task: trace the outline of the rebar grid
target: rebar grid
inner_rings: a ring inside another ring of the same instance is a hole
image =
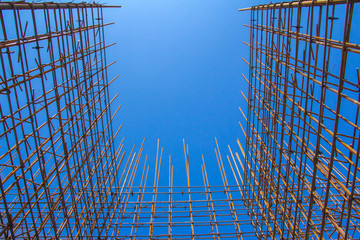
[[[256,230],[266,238],[279,239],[359,239],[360,235],[359,223],[360,219],[360,189],[358,172],[360,149],[359,132],[360,82],[359,69],[360,55],[358,14],[360,9],[359,1],[295,1],[288,3],[280,3],[257,6],[251,8],[250,32],[250,58],[249,62],[245,61],[249,66],[249,78],[244,77],[249,85],[247,102],[246,133],[244,188],[245,199],[257,203],[249,205],[250,216],[255,223]]]
[[[114,201],[113,197],[100,195],[95,189],[117,186],[118,182],[110,182],[118,156],[113,142],[117,133],[113,132],[110,104],[114,99],[110,99],[108,87],[114,79],[108,82],[107,68],[114,63],[107,63],[105,49],[112,45],[106,45],[104,38],[104,26],[102,6],[97,4],[49,3],[0,3],[1,40],[0,47],[1,75],[0,100],[1,150],[0,176],[1,182],[1,219],[0,238],[20,238],[33,239],[66,236],[70,238],[84,238],[102,234],[106,225],[103,219],[110,214],[100,210],[106,205]]]

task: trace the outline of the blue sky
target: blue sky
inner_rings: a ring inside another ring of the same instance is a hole
[[[111,77],[120,76],[111,89],[112,95],[119,93],[119,97],[113,107],[115,110],[120,103],[122,107],[117,116],[114,125],[124,124],[118,141],[125,136],[125,151],[129,152],[134,143],[139,147],[144,137],[146,137],[144,153],[149,153],[148,163],[150,167],[149,177],[151,186],[155,167],[156,145],[159,137],[160,145],[164,147],[162,168],[160,174],[159,186],[167,186],[168,170],[167,157],[171,155],[174,166],[174,186],[187,186],[183,148],[183,138],[189,145],[191,185],[203,185],[201,169],[201,155],[204,154],[210,185],[223,185],[214,150],[216,137],[226,165],[227,144],[235,151],[239,151],[235,140],[240,137],[245,142],[238,122],[242,117],[238,107],[241,106],[245,111],[247,106],[239,91],[247,92],[248,85],[242,77],[241,73],[247,74],[248,69],[241,57],[247,58],[250,50],[241,42],[249,40],[249,30],[241,25],[249,23],[250,12],[237,12],[239,8],[250,6],[248,2],[242,1],[181,1],[155,1],[135,0],[120,2],[122,9],[106,9],[106,22],[116,22],[107,28],[106,43],[118,43],[108,51],[108,62],[118,60],[109,72]],[[227,171],[229,181],[234,182],[231,171]]]
[[[115,25],[107,27],[107,43],[117,42],[116,46],[108,50],[108,61],[117,60],[116,65],[110,69],[110,76],[120,75],[118,79],[111,89],[113,94],[120,93],[116,104],[121,104],[122,108],[115,121],[115,126],[124,123],[121,135],[125,137],[125,143],[128,150],[134,144],[140,145],[143,138],[147,137],[145,151],[155,158],[156,140],[160,138],[160,143],[164,148],[164,156],[172,155],[175,161],[183,161],[182,138],[189,142],[190,160],[200,172],[201,153],[208,159],[215,163],[214,147],[215,147],[214,137],[218,138],[221,150],[225,151],[228,144],[236,149],[236,139],[242,135],[238,122],[241,117],[239,106],[246,110],[246,105],[240,91],[247,92],[247,85],[240,73],[247,73],[247,66],[240,57],[247,58],[249,50],[242,42],[249,40],[249,30],[241,25],[249,23],[249,12],[238,12],[237,9],[261,3],[259,2],[231,1],[196,1],[133,1],[115,2],[123,6],[122,9],[106,9],[106,22],[114,21]]]

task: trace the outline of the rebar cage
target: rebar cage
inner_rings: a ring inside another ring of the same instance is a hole
[[[251,203],[249,206],[257,231],[262,233],[264,238],[301,239],[356,239],[360,238],[359,221],[360,188],[358,175],[360,150],[359,133],[360,81],[358,68],[360,60],[359,29],[359,21],[360,6],[358,1],[294,1],[296,2],[262,5],[251,8],[251,24],[246,26],[251,29],[250,48],[249,78],[244,77],[249,83],[246,135],[245,185],[244,193]]]
[[[109,80],[107,69],[114,63],[107,63],[105,50],[114,44],[105,44],[105,26],[103,8],[116,6],[81,3],[52,3],[0,2],[1,33],[0,38],[0,123],[2,130],[0,134],[0,212],[0,239],[90,239],[94,238],[125,239],[253,239],[359,239],[359,179],[357,175],[360,148],[359,137],[360,78],[358,69],[360,48],[359,41],[360,26],[356,21],[360,12],[359,1],[326,0],[308,1],[261,5],[247,9],[251,11],[250,30],[250,57],[248,78],[243,75],[249,85],[247,98],[243,95],[248,104],[247,115],[242,111],[246,128],[240,122],[246,141],[245,149],[237,140],[240,154],[229,147],[226,156],[222,155],[217,140],[213,161],[200,160],[202,181],[191,185],[190,176],[195,170],[190,168],[189,147],[183,142],[184,157],[183,175],[174,178],[174,163],[171,156],[165,158],[158,140],[155,160],[142,157],[144,141],[136,153],[134,146],[126,158],[123,141],[117,146],[114,142],[122,125],[113,127],[112,120],[120,107],[113,112],[111,105],[116,97],[110,97],[109,85],[118,77]],[[220,173],[214,177],[208,175],[207,169],[216,167]]]
[[[119,184],[108,181],[115,171],[117,157],[113,142],[116,134],[113,130],[110,105],[113,100],[109,95],[108,87],[113,80],[108,81],[107,68],[113,63],[107,64],[105,49],[110,46],[105,44],[103,16],[102,6],[96,4],[16,3],[0,3],[1,39],[0,47],[1,73],[0,105],[1,145],[1,219],[0,238],[40,238],[66,236],[74,239],[80,232],[80,236],[101,235],[105,222],[102,218],[111,214],[93,210],[100,209],[106,203],[114,201],[112,196],[102,195],[98,190]]]

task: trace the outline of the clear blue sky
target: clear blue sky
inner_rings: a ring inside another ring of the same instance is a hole
[[[124,123],[121,135],[125,137],[126,148],[130,149],[134,143],[140,145],[143,138],[147,137],[145,150],[153,159],[156,148],[156,139],[160,138],[160,143],[164,148],[164,156],[172,155],[174,161],[183,161],[182,138],[189,142],[190,160],[200,172],[201,153],[209,161],[216,163],[214,151],[215,144],[214,137],[218,138],[221,150],[224,154],[228,144],[237,149],[236,139],[242,135],[238,122],[241,117],[239,106],[246,110],[246,105],[239,91],[247,92],[247,85],[240,73],[247,73],[247,66],[240,57],[248,58],[249,49],[241,42],[249,40],[249,30],[242,24],[249,24],[249,12],[238,12],[236,9],[265,2],[231,1],[201,1],[179,0],[173,1],[157,0],[153,1],[133,0],[131,1],[107,1],[108,4],[119,4],[123,8],[106,10],[105,21],[117,23],[106,29],[106,43],[117,42],[116,46],[108,50],[108,61],[117,60],[116,65],[110,69],[110,76],[120,76],[111,89],[113,95],[119,93],[117,104],[121,104],[122,108],[115,121],[115,126]]]

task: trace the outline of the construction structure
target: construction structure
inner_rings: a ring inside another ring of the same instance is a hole
[[[243,95],[249,106],[241,125],[247,142],[237,141],[239,153],[228,147],[226,158],[215,139],[214,160],[219,170],[218,180],[208,175],[209,163],[204,157],[199,162],[203,180],[195,184],[191,180],[189,146],[183,141],[184,174],[174,177],[174,167],[171,156],[165,157],[158,141],[155,159],[151,159],[143,153],[144,141],[138,151],[133,147],[129,154],[125,154],[123,141],[117,147],[114,143],[122,125],[113,127],[112,120],[119,109],[112,110],[111,104],[116,97],[110,97],[109,86],[117,78],[109,79],[107,69],[113,63],[107,63],[105,50],[114,44],[106,45],[103,8],[116,6],[104,6],[100,4],[0,2],[1,39],[0,44],[0,123],[2,130],[0,134],[0,239],[96,239],[297,239],[360,239],[359,218],[359,179],[357,175],[360,153],[359,109],[360,105],[360,77],[357,65],[360,61],[360,45],[357,36],[360,26],[354,24],[354,12],[359,13],[360,1],[318,0],[263,5],[241,10],[251,11],[250,27],[250,59],[245,61],[249,66],[249,77],[244,76],[249,85],[248,96]]]
[[[84,237],[103,234],[104,218],[111,213],[93,211],[113,202],[115,197],[101,194],[100,190],[112,186],[117,186],[118,182],[109,182],[110,176],[116,174],[118,153],[113,143],[117,132],[113,131],[111,103],[108,88],[112,81],[108,81],[107,68],[113,63],[107,63],[105,49],[111,46],[105,44],[102,6],[94,4],[50,3],[5,3],[0,3],[1,41],[0,46],[1,76],[0,102],[1,136],[1,219],[0,238],[4,239],[64,237],[75,239],[78,235]]]
[[[359,1],[320,1],[304,1],[263,5],[251,8],[251,24],[246,26],[251,29],[249,62],[245,61],[249,66],[249,78],[245,78],[249,84],[246,135],[244,187],[244,195],[249,201],[249,210],[257,232],[262,233],[264,238],[283,239],[359,239],[360,235],[360,183],[359,179],[360,135],[359,111],[360,103],[360,86],[359,65],[360,59],[359,30]]]

